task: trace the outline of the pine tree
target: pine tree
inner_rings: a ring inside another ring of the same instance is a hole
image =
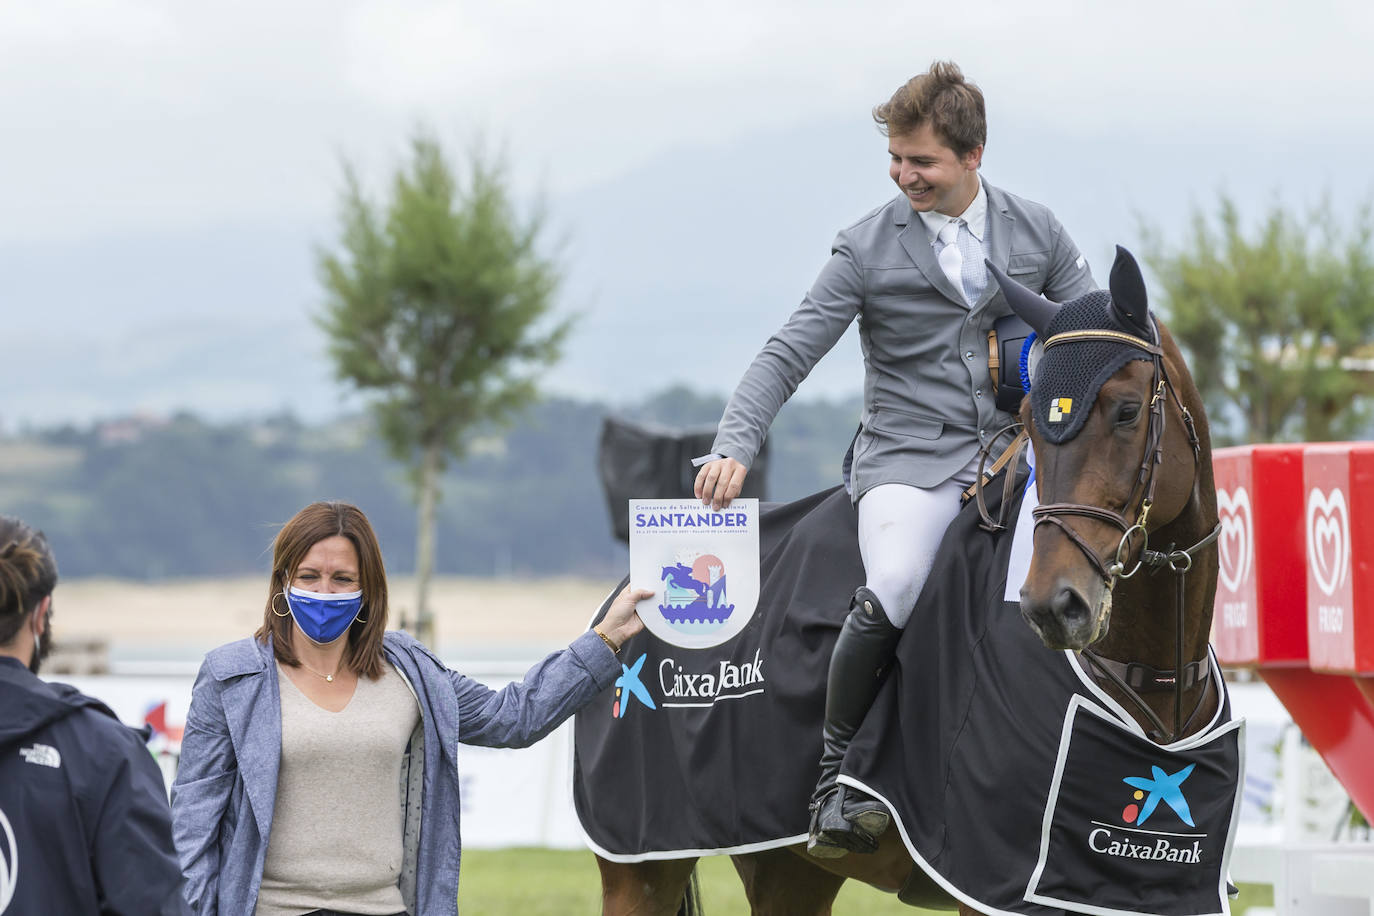
[[[337,377],[366,394],[391,453],[410,468],[418,510],[416,553],[418,638],[432,644],[434,634],[428,594],[435,553],[434,535],[440,476],[449,461],[462,456],[474,426],[505,422],[537,396],[535,378],[539,370],[557,359],[570,322],[551,317],[552,300],[560,278],[556,264],[540,250],[542,214],[521,215],[513,204],[502,164],[478,148],[471,149],[461,173],[448,163],[437,141],[420,131],[412,140],[410,161],[396,172],[384,211],[366,198],[354,170],[346,167],[338,251],[318,254],[326,304],[319,321],[328,336]]]

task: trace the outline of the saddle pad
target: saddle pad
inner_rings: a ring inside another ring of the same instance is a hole
[[[623,680],[577,715],[574,733],[574,802],[591,848],[608,860],[629,861],[755,851],[804,841],[809,797],[819,773],[820,737],[829,657],[854,589],[863,582],[854,508],[838,488],[795,503],[763,506],[760,516],[761,591],[756,615],[736,637],[708,650],[686,650],[642,633],[622,647]],[[1048,847],[1040,870],[1047,811],[1071,818],[1076,769],[1056,781],[1067,719],[1076,702],[1112,718],[1107,735],[1140,733],[1126,712],[1087,678],[1071,653],[1047,650],[1022,619],[1007,582],[1015,528],[993,533],[982,529],[976,505],[969,503],[953,521],[876,702],[850,748],[841,778],[887,800],[910,855],[943,892],[991,915],[1062,916],[1067,912],[1204,913],[1209,909],[1072,909],[1099,904],[1073,902],[1059,872],[1077,867]],[[1115,779],[1152,776],[1154,764],[1176,777],[1168,752],[1153,762],[1124,764]],[[1132,787],[1108,781],[1102,789],[1112,806],[1098,820],[1123,815]],[[1229,804],[1241,780],[1238,760],[1214,771]],[[1229,700],[1224,699],[1207,732],[1228,734]],[[1008,516],[1017,518],[1027,475],[1022,468]],[[989,487],[988,509],[996,515],[1003,488]],[[1153,829],[1172,812],[1155,810],[1141,827]],[[1084,753],[1090,739],[1073,737],[1066,747]],[[1193,898],[1178,895],[1174,901],[1185,908]],[[1067,902],[1039,903],[1030,894]]]
[[[882,798],[892,810],[902,839],[916,863],[943,892],[985,913],[1061,916],[1065,913],[1196,914],[1217,913],[1218,874],[1210,877],[1211,902],[1197,906],[1195,890],[1169,884],[1145,894],[1139,882],[1122,887],[1126,899],[1098,898],[1096,879],[1073,871],[1084,864],[1066,857],[1063,818],[1082,815],[1090,801],[1078,799],[1077,767],[1066,770],[1071,784],[1065,789],[1059,760],[1065,752],[1088,775],[1149,778],[1154,764],[1170,773],[1171,751],[1150,743],[1126,711],[1089,679],[1071,652],[1047,650],[1021,617],[1007,569],[1024,579],[1025,557],[1011,542],[1028,540],[1029,524],[994,533],[979,529],[977,513],[957,517],[901,642],[894,668],[848,752],[840,779]],[[1230,817],[1242,783],[1239,757],[1218,765],[1197,785],[1222,786],[1226,816]],[[1123,816],[1132,788],[1109,780],[1095,790],[1103,794],[1098,821]],[[1223,689],[1222,703],[1203,735],[1225,734],[1234,743],[1229,703]],[[1082,726],[1080,709],[1096,711],[1090,737],[1065,739],[1066,721]],[[1223,860],[1231,832],[1209,820],[1209,843],[1220,842]],[[1116,755],[1155,749],[1153,762],[1112,763]],[[1222,868],[1210,844],[1207,865]],[[1212,673],[1221,684],[1221,673],[1213,658]],[[1152,811],[1151,827],[1166,815]],[[1056,841],[1046,848],[1046,833]]]
[[[838,487],[791,503],[760,506],[760,594],[754,614],[737,635],[713,647],[694,649],[668,643],[645,630],[621,647],[622,674],[618,682],[576,715],[574,727],[574,804],[591,849],[614,862],[757,850],[796,843],[806,838],[809,796],[818,776],[826,674],[833,645],[863,571],[857,547],[857,516],[846,492]],[[593,622],[604,616],[610,597]]]
[[[1029,901],[1100,916],[1146,912],[1170,916],[1199,916],[1225,913],[1226,879],[1232,834],[1240,807],[1240,791],[1234,775],[1242,766],[1244,721],[1232,721],[1166,748],[1158,746],[1081,697],[1074,697],[1066,714],[1058,758],[1044,814],[1039,857],[1025,895]]]

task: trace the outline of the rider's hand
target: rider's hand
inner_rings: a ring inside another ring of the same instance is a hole
[[[656,592],[646,589],[637,589],[627,585],[616,597],[597,629],[608,637],[618,646],[623,646],[624,642],[644,629],[644,625],[637,613],[636,606],[639,601],[653,597]]]
[[[729,505],[741,492],[748,468],[740,462],[732,458],[726,457],[711,461],[701,467],[695,479],[694,494],[705,504],[711,505],[713,509],[718,510]]]

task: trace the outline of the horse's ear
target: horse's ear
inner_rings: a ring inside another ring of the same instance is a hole
[[[1110,273],[1109,286],[1112,301],[1111,312],[1124,327],[1133,329],[1145,340],[1154,340],[1154,333],[1150,319],[1145,284],[1138,264],[1129,251],[1118,245],[1116,249],[1116,257]]]
[[[1014,313],[1029,325],[1042,340],[1045,336],[1045,329],[1058,311],[1060,306],[1032,292],[1027,288],[1009,277],[1000,269],[990,261],[985,259],[985,264],[990,273],[995,277]]]

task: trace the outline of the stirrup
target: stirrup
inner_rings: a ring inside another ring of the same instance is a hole
[[[819,825],[819,818],[820,810],[823,800],[816,800],[811,803],[810,808],[809,830],[806,847],[807,854],[814,858],[825,859],[837,859],[846,856],[851,851],[848,847],[839,843],[827,832],[820,830]]]
[[[853,816],[846,814],[846,818],[861,831],[876,840],[887,830],[891,822],[891,816],[885,805],[875,799],[865,803],[863,809]]]
[[[842,786],[836,786],[813,804],[807,847],[810,855],[820,858],[839,858],[850,852],[869,854],[876,851],[879,837],[890,823],[890,816],[879,801],[856,795],[851,803],[851,793]]]

